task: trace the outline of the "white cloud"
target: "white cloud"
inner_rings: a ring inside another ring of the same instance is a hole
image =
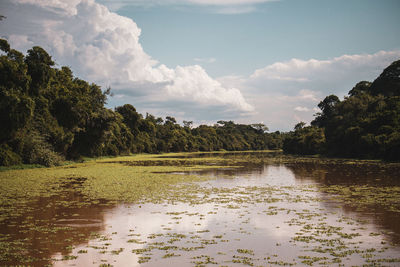
[[[49,10],[55,11],[60,10],[61,12],[59,13],[63,13],[67,12],[70,15],[75,15],[77,12],[76,6],[79,4],[80,0],[58,1],[60,0],[40,0],[42,1],[34,0],[17,0],[14,2],[17,2],[23,4],[27,4],[36,5]]]
[[[365,80],[373,81],[392,61],[400,59],[400,51],[381,51],[374,54],[346,55],[325,60],[311,59],[307,60],[297,59],[272,64],[256,70],[250,76],[228,76],[215,79],[211,78],[201,66],[180,66],[170,68],[158,62],[146,53],[140,43],[141,31],[134,21],[111,12],[108,8],[91,0],[1,0],[0,5],[1,13],[8,18],[0,22],[0,35],[7,38],[15,49],[25,51],[35,45],[40,45],[48,51],[60,65],[70,66],[78,77],[107,86],[112,86],[117,97],[110,100],[110,104],[120,105],[126,103],[132,103],[141,112],[150,112],[159,116],[172,115],[182,119],[198,121],[215,121],[215,119],[230,119],[244,123],[262,121],[269,126],[270,130],[289,130],[299,121],[311,122],[314,113],[320,111],[315,107],[326,95],[333,94],[343,97],[358,81]],[[188,3],[202,5],[214,5],[220,8],[238,7],[242,3],[242,8],[266,1],[211,1],[190,0],[162,1],[145,0],[151,4],[174,3]],[[213,58],[197,58],[198,62],[213,62]],[[129,1],[115,1],[114,4],[122,5]],[[138,3],[142,2],[133,0],[128,3]]]
[[[118,10],[126,6],[136,6],[150,8],[148,7],[161,6],[185,6],[208,7],[214,7],[211,12],[222,14],[237,14],[248,13],[256,11],[256,5],[268,2],[278,1],[280,0],[99,0],[99,2],[105,5],[112,10]]]
[[[299,121],[310,122],[313,118],[313,114],[320,111],[316,106],[324,97],[330,94],[335,94],[343,98],[356,83],[363,80],[373,81],[390,63],[400,58],[400,51],[381,51],[373,54],[347,55],[325,60],[312,59],[308,60],[294,59],[284,62],[278,62],[256,70],[249,77],[231,76],[224,77],[217,79],[223,84],[238,88],[246,92],[245,96],[254,107],[257,112],[253,117],[252,121],[265,121],[271,130],[278,129],[288,130]],[[245,117],[239,121],[245,122]]]
[[[212,63],[216,62],[216,59],[212,57],[210,58],[194,58],[194,61],[198,62],[207,63]]]
[[[257,70],[251,75],[249,80],[255,85],[264,84],[273,85],[269,87],[284,87],[285,92],[296,91],[300,88],[315,91],[321,91],[327,93],[335,93],[342,96],[348,92],[357,81],[375,79],[385,67],[389,65],[392,61],[400,57],[400,51],[381,51],[374,54],[346,55],[326,60],[320,60],[312,59],[308,60],[292,59],[286,62],[278,62]]]
[[[178,66],[175,71],[172,79],[173,83],[166,86],[167,92],[170,94],[182,99],[183,101],[187,98],[192,97],[197,103],[210,104],[216,105],[220,103],[228,105],[232,104],[235,107],[245,111],[253,111],[253,107],[245,102],[239,90],[234,88],[228,89],[224,88],[221,83],[208,76],[204,69],[197,65],[193,66],[183,67]]]
[[[304,107],[298,106],[293,109],[296,111],[302,112],[306,112],[310,111],[310,109],[306,107]]]
[[[173,101],[175,110],[180,112],[180,107],[188,103],[207,112],[209,107],[217,108],[222,111],[229,110],[238,116],[242,114],[253,110],[238,89],[225,87],[208,75],[203,68],[197,65],[183,67],[179,66],[174,69],[169,68],[153,59],[145,53],[139,41],[141,31],[133,20],[112,12],[106,7],[91,0],[75,0],[71,1],[53,0],[5,0],[0,3],[0,8],[7,19],[0,24],[0,31],[10,42],[13,47],[24,51],[35,45],[42,46],[52,55],[59,64],[70,66],[79,77],[98,83],[104,86],[111,86],[119,97],[124,96],[139,102],[146,103],[153,101],[161,106],[163,102]],[[197,116],[202,116],[200,111]]]
[[[243,5],[256,4],[268,2],[271,2],[271,0],[187,0],[182,2],[186,2],[204,5]]]
[[[181,4],[179,5],[187,4],[215,6],[222,6],[245,5],[251,5],[264,3],[269,2],[276,1],[278,0],[102,0],[101,3],[106,5],[114,3],[118,3],[120,5],[140,5],[144,6],[155,5],[172,5]],[[52,0],[47,0],[47,2],[52,2]],[[27,1],[35,1],[33,0],[24,0]]]
[[[311,91],[311,90],[304,89],[299,91],[298,98],[304,100],[311,102],[315,102],[313,103],[320,101],[320,99],[318,95],[318,92]]]
[[[222,14],[232,15],[250,13],[256,11],[256,8],[253,6],[247,6],[238,5],[234,6],[222,7],[218,9],[217,9],[215,13]]]

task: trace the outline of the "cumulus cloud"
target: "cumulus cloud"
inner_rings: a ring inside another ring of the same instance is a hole
[[[256,11],[256,5],[264,3],[274,1],[280,1],[278,0],[100,0],[98,1],[113,10],[117,10],[123,7],[128,6],[153,7],[154,6],[189,6],[206,7],[204,8],[212,7],[211,12],[222,14],[237,14],[248,13]]]
[[[117,3],[120,5],[142,5],[140,6],[159,5],[188,4],[201,5],[222,6],[245,5],[251,5],[269,2],[278,0],[102,0],[101,3],[107,5],[113,3]],[[50,2],[52,0],[45,0]],[[32,0],[25,0],[28,1],[34,1]]]
[[[373,54],[347,55],[325,60],[312,59],[308,60],[294,59],[284,62],[278,62],[256,70],[249,77],[237,76],[228,76],[217,79],[223,84],[236,87],[247,93],[245,97],[253,104],[258,113],[251,118],[255,121],[264,121],[272,129],[281,129],[288,130],[299,121],[310,122],[313,118],[313,114],[320,111],[316,106],[326,95],[335,94],[342,98],[358,82],[364,80],[372,81],[392,62],[400,58],[400,51],[380,51]]]
[[[256,11],[256,8],[253,6],[239,6],[235,5],[237,6],[231,6],[218,8],[215,12],[215,13],[222,14],[232,15],[250,13]]]
[[[348,92],[357,81],[366,80],[373,80],[379,75],[384,68],[388,66],[391,62],[400,57],[400,51],[380,51],[374,54],[346,55],[326,60],[318,60],[314,59],[306,60],[294,59],[284,62],[278,62],[255,71],[250,77],[251,83],[255,85],[265,84],[272,85],[280,85],[273,87],[285,90],[288,94],[291,91],[296,91],[300,88],[327,93],[335,93],[342,96]]]
[[[298,106],[293,109],[296,111],[305,112],[310,111],[310,109],[306,107],[305,107]]]
[[[206,111],[210,106],[219,107],[223,110],[229,110],[237,115],[252,111],[253,107],[248,103],[238,89],[225,87],[219,82],[210,77],[203,68],[197,65],[193,66],[177,66],[174,70],[158,62],[145,52],[140,43],[141,30],[133,20],[112,12],[105,6],[97,3],[93,0],[73,0],[69,1],[55,0],[5,0],[0,3],[0,8],[7,18],[0,25],[2,36],[9,40],[13,47],[25,51],[35,45],[41,46],[51,53],[59,64],[70,66],[78,76],[105,86],[111,86],[120,98],[128,97],[141,103],[151,102],[158,103],[173,101],[175,110],[179,110],[181,105],[189,103]]]
[[[104,86],[110,86],[114,89],[115,97],[110,100],[110,106],[131,103],[142,113],[149,112],[159,116],[171,115],[181,119],[205,122],[220,119],[230,119],[245,123],[264,121],[271,130],[289,130],[299,121],[311,122],[314,113],[318,111],[317,105],[326,95],[333,94],[343,97],[358,81],[365,80],[373,81],[392,61],[400,59],[400,51],[382,51],[372,54],[346,55],[329,59],[292,59],[288,61],[275,63],[256,70],[250,76],[227,76],[216,79],[211,78],[202,67],[198,65],[170,68],[154,59],[146,53],[140,43],[141,30],[133,20],[113,13],[105,6],[90,0],[1,0],[0,5],[1,14],[8,18],[0,22],[0,36],[7,38],[15,49],[25,51],[35,45],[43,46],[60,65],[69,65],[77,76]],[[131,1],[112,1],[117,5],[128,3],[143,3],[156,4],[169,3],[214,6],[221,8],[242,7],[251,7],[267,0],[218,0],[214,1],[188,0],[149,0],[143,1],[133,0]],[[213,58],[196,58],[197,62],[212,64]]]
[[[198,62],[207,63],[212,63],[216,62],[216,59],[214,58],[194,58],[194,61]]]
[[[256,4],[268,2],[271,2],[271,0],[186,0],[185,2],[200,4],[205,5],[241,5]]]

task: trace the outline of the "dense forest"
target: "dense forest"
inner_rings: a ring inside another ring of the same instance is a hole
[[[286,133],[274,132],[268,134],[268,128],[263,124],[237,124],[231,121],[219,121],[214,126],[204,125],[193,127],[192,121],[184,121],[180,126],[174,117],[168,116],[164,119],[150,114],[142,115],[130,104],[117,107],[113,110],[106,107],[107,99],[111,92],[109,88],[103,91],[100,86],[77,78],[68,67],[56,68],[51,56],[43,49],[37,46],[27,51],[26,55],[11,48],[6,40],[0,38],[0,121],[1,125],[0,138],[0,165],[6,166],[24,163],[51,166],[60,164],[66,159],[78,160],[84,156],[92,157],[112,155],[126,155],[134,153],[149,153],[228,150],[228,151],[278,149],[283,148],[286,153],[299,154],[320,154],[330,156],[361,158],[379,158],[393,160],[400,160],[400,60],[392,63],[374,82],[363,81],[356,84],[342,101],[335,95],[328,96],[317,105],[321,110],[309,126],[302,122],[297,124],[292,132]]]
[[[297,124],[292,132],[285,138],[283,148],[285,152],[299,154],[321,154],[332,156],[373,159],[378,158],[392,160],[400,160],[400,60],[394,62],[384,70],[382,74],[373,82],[362,81],[356,84],[342,102],[336,95],[329,95],[317,105],[321,110],[308,127],[303,123]]]
[[[68,67],[55,68],[55,64],[50,55],[43,49],[37,46],[27,51],[26,56],[20,52],[12,49],[6,40],[0,38],[0,121],[1,125],[0,138],[0,165],[6,166],[24,163],[51,166],[60,164],[64,159],[79,159],[83,156],[93,157],[98,156],[127,154],[144,152],[148,153],[194,151],[280,149],[283,143],[281,132],[267,133],[267,127],[262,124],[245,125],[227,121],[219,121],[215,126],[201,125],[194,128],[191,121],[184,121],[182,127],[174,117],[157,118],[150,114],[142,115],[130,104],[117,107],[113,110],[105,107],[110,88],[104,91],[98,85],[76,78]]]

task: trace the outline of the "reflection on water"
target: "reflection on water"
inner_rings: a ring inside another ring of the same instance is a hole
[[[387,198],[388,205],[381,199],[387,197],[381,189],[398,188],[400,181],[398,172],[375,166],[325,165],[300,163],[280,165],[261,164],[239,169],[222,169],[202,171],[194,174],[212,176],[216,178],[205,182],[180,186],[176,199],[166,199],[166,204],[147,203],[139,205],[120,204],[116,205],[81,205],[83,197],[68,188],[62,196],[37,200],[31,204],[32,209],[23,218],[0,225],[1,237],[21,242],[21,257],[43,258],[30,264],[40,266],[51,262],[56,266],[96,266],[108,264],[116,266],[188,266],[214,264],[229,266],[236,265],[266,266],[275,265],[327,265],[340,263],[346,265],[380,264],[395,266],[399,264],[400,242],[400,203]],[[367,194],[377,188],[381,198]],[[70,202],[68,209],[60,204],[61,200]],[[14,262],[0,261],[0,264],[19,263],[18,259]]]
[[[350,213],[356,217],[368,220],[381,230],[390,231],[388,237],[397,244],[400,244],[400,202],[398,197],[400,182],[400,174],[398,169],[386,169],[381,166],[335,166],[324,166],[322,169],[319,165],[308,164],[294,165],[285,166],[294,173],[297,181],[306,181],[310,178],[317,183],[327,186],[332,186],[339,185],[362,188],[388,188],[393,189],[392,194],[392,198],[394,198],[393,209],[372,201],[360,207],[360,205],[351,205],[347,204],[342,206],[342,210],[346,213]],[[326,206],[330,203],[320,202]],[[355,197],[352,204],[358,200]]]
[[[10,251],[14,254],[19,254],[18,258],[11,262],[5,262],[0,260],[0,265],[7,264],[16,264],[24,262],[38,266],[42,266],[49,263],[52,255],[58,253],[64,257],[70,254],[72,246],[83,244],[87,242],[91,237],[92,233],[104,231],[104,215],[112,209],[112,207],[94,206],[87,206],[79,204],[84,202],[83,197],[71,190],[66,190],[62,195],[51,197],[39,198],[29,203],[30,209],[21,217],[4,221],[0,225],[0,233],[3,240],[9,240],[13,246],[17,245],[17,251]],[[6,248],[2,256],[6,259],[8,252]],[[62,205],[63,202],[68,202],[69,206]]]

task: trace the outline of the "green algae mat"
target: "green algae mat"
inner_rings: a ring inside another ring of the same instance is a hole
[[[296,158],[283,156],[274,152],[212,153],[190,153],[136,156],[99,159],[53,168],[0,171],[1,196],[0,201],[0,265],[16,266],[189,266],[398,266],[400,262],[400,168],[398,164],[389,164],[372,161],[325,160],[314,158]]]

